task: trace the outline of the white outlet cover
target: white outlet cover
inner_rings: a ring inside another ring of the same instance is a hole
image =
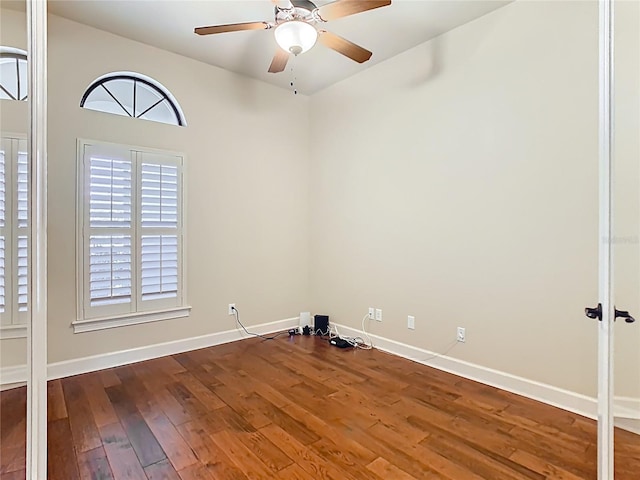
[[[234,315],[235,303],[231,303],[233,304],[228,304],[228,314],[230,315]]]
[[[375,316],[375,308],[373,307],[369,307],[368,311],[368,315],[369,319],[374,320]]]
[[[382,322],[382,310],[380,309],[375,309],[375,315],[376,321]]]
[[[466,336],[466,332],[464,327],[458,327],[457,330],[457,341],[460,342],[465,342]]]
[[[407,318],[407,328],[412,330],[415,329],[415,317],[410,315]]]

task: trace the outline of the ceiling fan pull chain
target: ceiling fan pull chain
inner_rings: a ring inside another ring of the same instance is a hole
[[[295,76],[293,62],[292,62],[290,67],[291,77],[290,86],[292,87],[294,95],[297,95],[297,89],[295,86],[295,82],[297,79]]]

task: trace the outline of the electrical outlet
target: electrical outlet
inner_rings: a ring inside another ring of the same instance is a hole
[[[380,309],[375,309],[375,317],[376,321],[381,322],[382,320],[382,310]]]
[[[407,328],[412,330],[415,329],[415,317],[410,315],[407,318]]]
[[[457,327],[457,341],[460,342],[464,343],[465,341],[466,335],[465,328],[463,327]]]
[[[368,317],[370,320],[374,320],[375,316],[375,311],[374,307],[369,307],[368,310]]]
[[[230,315],[234,315],[235,313],[235,303],[230,303],[232,304],[228,304],[228,314]]]

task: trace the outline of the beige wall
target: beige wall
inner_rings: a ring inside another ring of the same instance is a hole
[[[49,297],[49,362],[55,362],[234,329],[234,318],[227,315],[227,303],[236,303],[245,324],[250,325],[294,317],[308,308],[308,154],[308,99],[220,69],[56,17],[49,16]],[[74,335],[70,324],[76,317],[75,225],[76,191],[76,138],[84,138],[180,151],[186,153],[187,255],[188,302],[193,308],[189,318]],[[182,128],[84,110],[78,106],[83,92],[93,80],[109,71],[138,71],[163,83],[180,102],[189,126]],[[283,125],[287,125],[287,139],[282,141]],[[17,18],[20,14],[7,12]]]
[[[314,310],[324,310],[334,321],[357,327],[368,306],[383,308],[383,323],[369,322],[371,333],[441,353],[455,340],[456,326],[466,327],[467,343],[457,345],[449,355],[462,360],[592,396],[596,394],[596,324],[583,316],[583,307],[597,303],[598,173],[598,106],[597,3],[518,1],[370,69],[311,97],[312,129],[317,140],[312,152],[311,183],[311,283]],[[640,396],[638,378],[619,368],[618,395]],[[416,331],[407,330],[407,315],[415,315]],[[639,324],[626,328],[637,335]],[[623,348],[631,349],[632,339]]]

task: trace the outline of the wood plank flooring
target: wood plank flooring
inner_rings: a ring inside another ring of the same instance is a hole
[[[485,479],[489,480],[596,479],[596,424],[580,416],[377,351],[339,350],[320,338],[299,336],[268,341],[253,339],[49,382],[49,480],[103,479],[236,480],[252,479],[335,480]],[[15,389],[0,393],[0,479],[9,480],[25,479],[25,389]],[[637,480],[640,474],[640,436],[617,430],[616,480]]]

